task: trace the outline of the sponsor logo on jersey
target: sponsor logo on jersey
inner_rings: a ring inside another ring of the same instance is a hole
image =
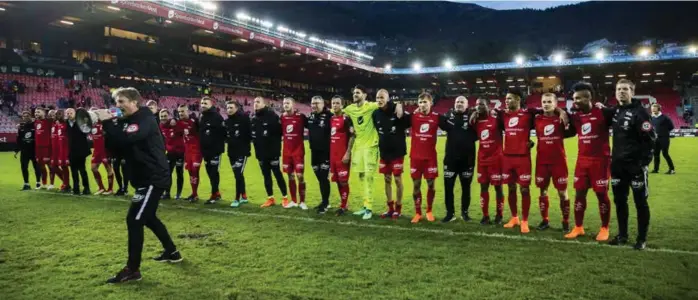
[[[644,182],[642,181],[633,181],[635,180],[631,181],[631,184],[632,188],[636,189],[638,188],[642,188],[644,186]]]
[[[519,178],[520,180],[525,181],[529,181],[531,179],[531,175],[520,175]]]
[[[544,136],[548,136],[552,134],[554,132],[555,126],[554,124],[549,124],[544,127]]]
[[[130,125],[126,128],[126,132],[129,133],[133,133],[138,131],[139,129],[138,125],[136,124],[132,124]]]
[[[357,123],[360,125],[362,125],[364,122],[364,118],[363,116],[359,116],[357,119]]]
[[[337,128],[336,127],[332,127],[331,130],[331,135],[334,136],[336,134],[337,130]]]
[[[611,185],[615,186],[616,185],[620,183],[620,179],[616,178],[612,178],[611,181]]]
[[[517,126],[519,122],[519,118],[517,117],[511,117],[513,118],[509,119],[508,125],[509,127],[513,127]]]
[[[608,184],[608,180],[604,179],[602,180],[597,180],[596,183],[597,186],[607,186]]]
[[[338,175],[343,177],[344,176],[345,176],[349,173],[346,171],[342,171],[338,172]]]
[[[563,184],[567,182],[567,178],[561,177],[562,178],[558,178],[558,181],[557,179],[558,184]]]
[[[486,129],[482,131],[480,135],[480,139],[483,140],[484,140],[488,139],[489,135],[489,131],[490,130]]]
[[[454,177],[455,173],[456,172],[452,172],[448,171],[446,172],[444,172],[444,177],[446,178],[450,178]]]
[[[644,121],[642,124],[642,130],[646,132],[649,132],[652,128],[652,126],[650,122],[648,121]]]
[[[584,123],[581,128],[583,136],[584,135],[586,135],[590,133],[592,128],[591,123]]]
[[[291,133],[293,130],[293,125],[290,124],[286,126],[286,133]]]
[[[41,123],[37,123],[36,128],[38,130],[40,130],[42,128],[42,124]]]
[[[542,183],[544,179],[543,177],[536,177],[536,182],[538,183]]]
[[[429,129],[429,124],[422,124],[420,127],[420,133],[426,133]]]

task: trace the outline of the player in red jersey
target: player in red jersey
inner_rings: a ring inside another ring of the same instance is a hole
[[[436,141],[440,115],[430,110],[433,103],[431,94],[424,93],[418,96],[418,108],[415,114],[403,116],[410,118],[411,136],[410,165],[410,171],[413,182],[413,197],[415,204],[415,215],[411,221],[413,223],[418,223],[422,217],[421,201],[422,203],[421,182],[423,176],[426,179],[428,187],[427,196],[427,208],[426,217],[429,222],[433,222],[435,219],[433,215],[432,208],[435,195],[435,179],[438,175],[436,148]]]
[[[281,117],[281,123],[283,143],[282,162],[283,172],[288,174],[288,184],[292,202],[288,202],[282,203],[284,208],[292,208],[297,206],[306,211],[308,208],[305,202],[306,190],[306,184],[304,180],[304,131],[306,126],[307,120],[306,116],[300,113],[295,110],[295,100],[289,97],[283,98],[283,113]],[[296,191],[298,187],[299,203]]]
[[[91,163],[91,168],[96,182],[97,182],[99,190],[94,195],[110,195],[113,193],[114,173],[113,168],[110,162],[111,158],[105,147],[104,134],[102,127],[102,123],[98,122],[93,127],[91,131],[91,136],[93,143],[93,151]],[[108,189],[105,190],[99,170],[100,164],[104,165],[107,171],[108,179]],[[97,110],[94,107],[90,110]]]
[[[46,119],[46,111],[42,108],[37,108],[34,113],[35,119],[34,123],[35,135],[35,158],[38,164],[41,176],[41,181],[42,185],[36,189],[44,188],[48,189],[50,186],[52,189],[53,181],[51,185],[47,186],[47,179],[48,175],[47,168],[48,165],[50,170],[51,148],[51,129],[52,125],[50,121]]]
[[[71,192],[70,183],[70,172],[69,168],[70,164],[69,157],[69,142],[67,134],[67,125],[64,116],[64,110],[56,110],[55,118],[51,132],[55,134],[55,140],[52,141],[52,154],[55,153],[52,158],[52,166],[56,168],[56,172],[62,180],[63,184],[61,187],[61,191],[66,193]]]
[[[179,120],[176,125],[183,134],[184,146],[185,146],[184,157],[184,167],[189,173],[192,190],[192,194],[185,199],[190,202],[194,202],[198,201],[198,197],[199,173],[202,160],[202,156],[200,148],[198,128],[198,124],[194,118],[190,118],[188,107],[185,105],[180,105],[178,108]]]
[[[50,143],[51,147],[50,154],[50,162],[48,166],[50,174],[50,184],[48,188],[50,190],[54,189],[55,178],[57,174],[62,182],[63,176],[62,172],[54,164],[55,157],[58,153],[58,150],[53,150],[57,145],[57,138],[56,133],[54,128],[55,124],[57,110],[52,109],[48,111],[47,117],[51,129],[50,136]],[[65,184],[62,184],[61,187],[65,186]]]
[[[477,109],[470,121],[476,122],[476,128],[479,141],[479,146],[477,160],[477,179],[480,186],[480,205],[483,213],[483,217],[479,224],[484,225],[488,225],[492,224],[489,215],[489,186],[493,185],[496,197],[496,215],[494,220],[494,224],[502,224],[504,203],[504,197],[502,187],[502,145],[503,141],[502,132],[497,116],[490,115],[490,101],[486,98],[477,98]]]
[[[597,241],[604,241],[609,238],[610,208],[610,200],[608,194],[608,183],[610,175],[610,158],[609,131],[611,127],[614,113],[613,109],[601,109],[592,106],[593,87],[589,83],[581,82],[573,86],[574,95],[573,96],[576,113],[572,115],[572,123],[575,131],[578,136],[578,157],[575,169],[574,187],[576,191],[574,215],[575,215],[575,228],[564,237],[572,239],[585,234],[583,226],[583,221],[587,202],[586,197],[589,188],[593,189],[599,201],[599,209],[602,223],[601,228],[596,238]]]
[[[175,199],[180,201],[184,178],[183,171],[185,147],[184,144],[183,131],[181,127],[177,126],[177,121],[171,118],[168,109],[162,109],[159,113],[159,125],[162,134],[165,139],[165,143],[170,173],[170,177],[176,169],[176,185],[177,183]],[[170,188],[166,189],[161,199],[170,199]]]
[[[510,90],[506,96],[506,101],[507,109],[497,113],[500,115],[500,124],[504,129],[504,138],[502,179],[508,186],[508,200],[511,211],[512,217],[508,223],[503,226],[506,228],[512,228],[520,224],[521,233],[529,233],[528,219],[531,201],[529,187],[531,180],[531,169],[530,148],[532,147],[530,139],[530,131],[534,126],[534,117],[540,110],[524,108],[521,107],[522,96],[520,92],[516,90]],[[522,217],[520,221],[518,216],[516,186],[518,183],[522,198]],[[560,109],[556,109],[562,118],[566,118],[566,113]]]
[[[539,207],[543,220],[537,228],[539,230],[544,230],[549,228],[549,199],[547,191],[551,181],[558,192],[560,199],[560,208],[563,216],[562,227],[565,232],[569,231],[569,213],[570,205],[567,193],[568,172],[566,156],[564,146],[564,138],[569,137],[574,135],[573,130],[566,129],[559,117],[554,110],[557,108],[557,96],[552,93],[546,93],[542,95],[541,102],[543,113],[535,116],[535,130],[538,141],[537,145],[536,168],[536,185],[540,190]]]
[[[352,148],[354,141],[354,133],[353,124],[350,118],[343,113],[343,100],[341,96],[334,96],[331,101],[331,108],[334,115],[330,121],[331,130],[330,143],[330,175],[331,181],[337,183],[338,189],[340,195],[341,203],[335,215],[340,216],[346,214],[348,209],[347,204],[350,191],[348,182],[350,175],[350,155],[346,155]],[[344,160],[345,156],[348,159]]]

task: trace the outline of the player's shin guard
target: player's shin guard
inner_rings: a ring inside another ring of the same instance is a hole
[[[514,189],[509,190],[508,197],[508,201],[511,212],[512,217],[516,217],[518,216],[518,212],[517,203],[518,202],[517,195],[515,187]]]
[[[371,173],[367,173],[363,176],[365,177],[364,188],[364,207],[369,210],[372,210],[373,199],[374,179],[374,175]]]
[[[530,191],[525,191],[527,192],[522,192],[522,221],[527,222],[530,210],[531,202],[530,195]]]
[[[101,175],[99,171],[97,170],[98,171],[93,171],[93,175],[96,182],[98,186],[99,190],[104,190],[104,186],[103,184]]]
[[[422,213],[422,207],[421,209],[422,201],[422,195],[421,191],[417,191],[419,192],[413,193],[413,197],[415,208],[415,213],[421,215]]]
[[[497,217],[501,217],[503,216],[504,206],[504,196],[502,195],[500,196],[496,196],[496,215]]]
[[[289,177],[288,186],[291,198],[291,200],[295,203],[297,203],[297,189],[296,180],[291,176]]]
[[[575,225],[578,227],[582,227],[584,222],[585,209],[586,209],[587,204],[587,200],[585,196],[580,195],[576,195],[575,200],[575,206],[574,210],[575,220]]]
[[[599,203],[599,211],[602,224],[602,227],[607,228],[608,228],[610,221],[611,210],[610,201],[608,194],[608,192],[603,192],[601,193],[596,193]]]
[[[299,199],[301,203],[304,203],[306,198],[306,184],[304,181],[300,181],[302,182],[299,182],[299,189],[298,193],[299,195]]]
[[[549,221],[549,198],[546,194],[546,196],[540,196],[539,199],[539,207],[541,214],[542,217],[544,221]]]
[[[432,209],[435,196],[435,189],[432,185],[431,187],[428,187],[427,194],[427,213],[432,212]]]
[[[189,171],[190,178],[190,182],[192,189],[192,196],[196,197],[198,196],[199,176],[199,168],[194,168],[190,170]]]
[[[480,198],[480,206],[484,217],[488,217],[489,215],[489,192],[487,191],[481,191]]]
[[[344,209],[347,209],[347,204],[350,190],[349,186],[347,182],[338,182],[338,189],[340,194],[341,204],[340,202],[340,207]]]

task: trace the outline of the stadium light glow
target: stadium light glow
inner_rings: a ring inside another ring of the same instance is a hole
[[[165,20],[165,23],[170,24],[173,22],[169,20]]]
[[[525,80],[523,78],[519,78],[518,80],[517,78],[517,82],[522,82]]]
[[[120,11],[120,8],[112,6],[107,6],[108,9],[116,11]]]
[[[524,62],[524,57],[521,55],[517,55],[515,58],[515,63],[518,65],[522,65]]]
[[[537,79],[540,80],[544,79],[544,77],[542,76],[538,76]]]
[[[547,78],[549,79],[554,79],[557,77],[553,75],[552,75]]]
[[[386,64],[384,67],[384,69],[388,71],[392,69],[392,68],[391,64]]]
[[[663,72],[659,72],[655,74],[658,76],[662,76],[666,74]]]
[[[414,62],[412,66],[415,71],[418,71],[422,69],[422,64],[419,62]]]
[[[239,12],[236,14],[236,18],[239,20],[243,20],[246,21],[251,20],[251,17],[245,13],[243,12]]]
[[[446,59],[448,60],[445,60],[443,64],[444,66],[445,67],[449,69],[453,67],[453,63],[450,59]]]
[[[604,50],[600,50],[595,53],[595,58],[599,60],[600,60],[604,59],[606,55]]]
[[[279,25],[278,27],[277,25],[277,30],[284,33],[289,32],[289,29],[281,25]]]
[[[513,82],[513,79],[507,79],[506,82]]]
[[[301,38],[305,38],[307,36],[306,34],[302,32],[300,32],[296,33],[297,36]]]
[[[609,74],[604,77],[608,78],[612,78],[615,77],[611,74]]]
[[[207,30],[205,30],[203,31],[209,34],[213,34],[213,31]]]
[[[592,77],[588,75],[586,75],[582,77],[584,78],[582,79],[589,79]]]
[[[691,46],[687,49],[688,53],[692,54],[696,54],[698,51],[698,47],[694,46]]]
[[[638,53],[638,55],[642,57],[646,57],[650,55],[651,54],[651,50],[648,48],[641,48]]]
[[[646,83],[649,81],[647,80],[641,80],[641,83]]]
[[[273,23],[269,21],[263,21],[262,20],[261,25],[266,28],[270,28],[273,27]]]
[[[553,59],[554,62],[562,62],[564,59],[564,57],[562,53],[556,53],[558,54],[554,54]]]
[[[654,80],[654,82],[662,82],[662,80],[661,79],[658,79]]]
[[[242,42],[248,42],[248,40],[244,39],[240,38],[242,39],[238,39]]]
[[[67,25],[72,25],[70,26],[74,25],[74,23],[70,21],[62,20],[60,20],[60,23]]]
[[[308,39],[312,42],[317,42],[320,40],[316,37],[314,36],[312,36]]]
[[[650,73],[643,73],[642,76],[649,76],[652,74]]]
[[[626,76],[626,74],[619,74],[618,77],[621,78],[625,78]]]
[[[203,2],[199,2],[200,5],[204,10],[215,11],[217,10],[217,8],[216,4],[209,2],[205,2],[201,1]]]
[[[511,88],[515,88],[515,86],[513,85],[511,85],[507,87]]]
[[[6,9],[2,7],[0,7],[0,11],[5,11]]]

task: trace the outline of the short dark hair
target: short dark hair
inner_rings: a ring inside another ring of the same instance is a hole
[[[486,97],[483,97],[481,96],[477,98],[476,102],[482,100],[487,104],[489,104],[490,100]]]
[[[353,89],[353,90],[358,89],[362,91],[362,93],[366,94],[367,93],[367,89],[362,85],[361,84],[357,84]]]
[[[621,84],[628,84],[633,92],[635,89],[635,85],[631,80],[623,78],[618,81],[616,85]]]
[[[580,81],[572,86],[572,91],[574,92],[585,91],[585,90],[590,92],[591,95],[594,95],[594,90],[593,86],[589,83],[588,82]]]
[[[137,89],[136,89],[132,87],[123,88],[125,87],[121,87],[115,90],[114,90],[112,94],[112,98],[116,99],[117,97],[122,96],[132,101],[139,102],[141,102],[142,98],[140,94]]]
[[[335,99],[335,98],[339,99],[343,101],[345,99],[340,95],[335,95],[330,99]]]

